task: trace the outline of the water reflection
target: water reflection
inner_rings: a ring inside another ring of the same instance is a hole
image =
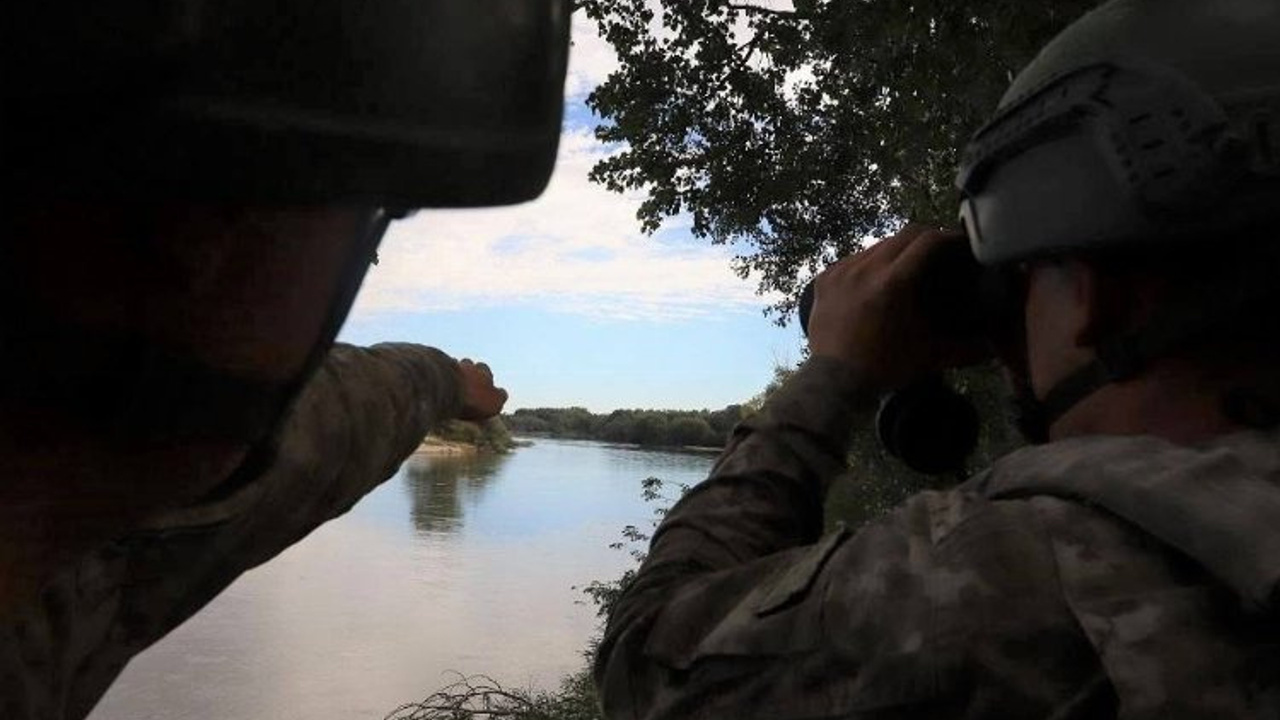
[[[458,532],[462,527],[465,507],[473,507],[481,501],[485,493],[508,461],[509,455],[485,455],[413,456],[404,466],[404,487],[410,499],[410,514],[415,530],[424,535]]]
[[[670,482],[692,484],[706,475],[711,459],[574,442],[542,441],[503,457],[415,457],[395,479],[374,491],[347,514],[327,524],[278,557],[242,577],[203,611],[133,661],[90,720],[193,720],[379,718],[403,702],[420,699],[449,681],[445,671],[487,674],[508,685],[554,688],[562,677],[582,667],[582,653],[599,622],[577,586],[618,577],[633,561],[608,547],[624,525],[644,526],[652,509],[640,499],[639,480],[656,475]]]

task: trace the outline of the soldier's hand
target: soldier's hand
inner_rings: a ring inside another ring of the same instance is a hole
[[[499,414],[508,398],[508,394],[504,389],[495,386],[493,374],[485,363],[475,363],[468,359],[464,359],[458,362],[458,370],[463,394],[464,406],[457,419],[478,422],[489,419]]]
[[[817,277],[808,334],[812,355],[835,358],[846,363],[871,390],[888,390],[903,387],[929,373],[979,361],[989,352],[981,338],[960,338],[934,326],[924,309],[926,288],[922,282],[923,270],[939,252],[955,248],[948,243],[967,242],[962,233],[910,224],[898,234],[834,264]],[[956,298],[956,302],[972,302],[975,298]]]

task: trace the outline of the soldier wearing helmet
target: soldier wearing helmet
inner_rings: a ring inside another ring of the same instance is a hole
[[[349,0],[49,1],[6,5],[0,39],[6,73],[0,83],[0,172],[6,189],[0,271],[0,718],[53,720],[85,717],[131,658],[191,616],[245,571],[273,557],[389,478],[429,429],[450,418],[480,420],[497,414],[507,398],[487,368],[421,345],[398,343],[361,348],[333,343],[389,221],[417,208],[481,206],[525,201],[539,194],[549,178],[559,136],[568,41],[568,2],[468,0],[372,3]]]
[[[822,273],[808,327],[812,358],[737,433],[708,480],[681,499],[657,530],[645,564],[612,613],[595,667],[607,716],[616,718],[1032,717],[1043,718],[1280,717],[1280,607],[1280,326],[1280,237],[1280,6],[1268,0],[1112,0],[1068,28],[1017,78],[991,121],[971,142],[958,178],[964,234],[913,226]],[[845,470],[844,455],[861,408],[883,392],[993,353],[1008,367],[1032,444],[1007,456],[953,490],[923,492],[860,531],[821,532],[825,489]],[[923,268],[966,238],[974,259],[1006,289],[986,338],[956,338],[919,311]]]

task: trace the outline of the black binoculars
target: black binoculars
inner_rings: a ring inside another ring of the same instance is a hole
[[[979,430],[979,416],[971,402],[949,385],[939,373],[888,393],[881,400],[876,417],[877,436],[884,449],[914,470],[931,475],[960,473],[977,445]],[[941,249],[927,260],[919,278],[920,308],[936,331],[959,340],[971,340],[977,336],[993,344],[1007,341],[1008,333],[1016,327],[1022,304],[1014,302],[1011,279],[1007,271],[984,267],[976,261],[966,241],[959,239]],[[814,298],[814,285],[811,281],[803,291],[799,303],[800,323],[806,335]]]

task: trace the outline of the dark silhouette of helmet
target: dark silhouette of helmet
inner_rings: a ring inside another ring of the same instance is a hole
[[[962,218],[979,262],[994,264],[1054,254],[1197,240],[1280,221],[1280,3],[1273,0],[1113,0],[1090,13],[1059,34],[1014,81],[993,117],[967,147],[957,184],[962,192]]]
[[[173,441],[216,436],[255,444],[267,435],[335,338],[390,219],[415,208],[495,205],[530,200],[542,191],[551,173],[560,134],[571,0],[43,0],[6,4],[0,26],[0,136],[6,231],[0,245],[0,428],[25,427],[32,412],[51,416],[49,436],[65,421],[107,437]],[[256,366],[218,361],[224,350],[243,353],[266,348]],[[73,282],[63,263],[84,272]]]
[[[5,70],[2,95],[3,172],[8,193],[103,200],[255,202],[269,204],[358,204],[398,208],[490,205],[528,200],[540,193],[550,175],[560,131],[570,12],[569,0],[172,0],[44,0],[7,4],[0,39]]]

